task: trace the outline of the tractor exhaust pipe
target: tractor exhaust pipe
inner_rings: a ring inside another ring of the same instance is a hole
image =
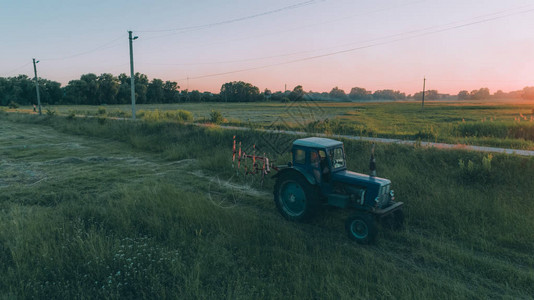
[[[374,155],[375,148],[375,144],[373,143],[372,145],[370,161],[369,166],[370,171],[370,175],[371,177],[375,177],[377,176],[376,167],[376,163]]]

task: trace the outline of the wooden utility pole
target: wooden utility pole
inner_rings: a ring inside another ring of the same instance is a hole
[[[424,105],[425,91],[426,78],[424,77],[423,87],[422,100],[422,109],[424,109]]]
[[[134,73],[133,52],[133,40],[137,39],[138,37],[136,36],[132,37],[132,31],[128,31],[129,35],[129,47],[130,59],[131,79],[131,92],[132,112],[132,119],[136,120],[135,101],[135,86]]]
[[[33,64],[35,77],[34,77],[36,89],[37,98],[38,106],[38,111],[39,115],[42,115],[41,105],[40,98],[39,86],[37,74],[36,67],[36,63],[40,62],[38,61],[36,61],[34,57],[33,59]]]

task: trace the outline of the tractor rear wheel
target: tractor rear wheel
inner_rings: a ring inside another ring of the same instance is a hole
[[[301,175],[295,172],[282,174],[275,183],[274,192],[274,200],[277,208],[283,217],[291,221],[303,221],[310,218],[316,213],[318,206],[318,192],[315,186],[311,184]]]
[[[373,243],[377,235],[378,231],[375,218],[370,213],[357,213],[351,216],[346,220],[345,225],[346,230],[349,237],[350,238],[361,244],[368,244]]]

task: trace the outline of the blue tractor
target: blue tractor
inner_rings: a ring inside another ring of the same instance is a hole
[[[287,219],[293,221],[303,221],[310,218],[327,205],[353,210],[353,214],[345,221],[345,227],[350,238],[362,244],[372,243],[376,238],[378,231],[377,223],[387,218],[387,224],[395,228],[399,228],[403,225],[404,219],[402,208],[404,202],[396,202],[390,180],[373,176],[376,174],[367,175],[347,170],[345,153],[342,142],[326,138],[311,137],[295,140],[292,146],[292,161],[287,166],[275,168],[279,171],[275,176],[276,180],[274,188],[274,201],[279,212]],[[371,169],[374,169],[374,159],[371,155]]]

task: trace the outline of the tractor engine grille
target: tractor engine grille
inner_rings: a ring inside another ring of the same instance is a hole
[[[388,205],[390,198],[389,194],[390,190],[390,185],[388,184],[389,185],[381,186],[380,188],[378,196],[378,201],[377,206],[381,208],[382,208]]]

